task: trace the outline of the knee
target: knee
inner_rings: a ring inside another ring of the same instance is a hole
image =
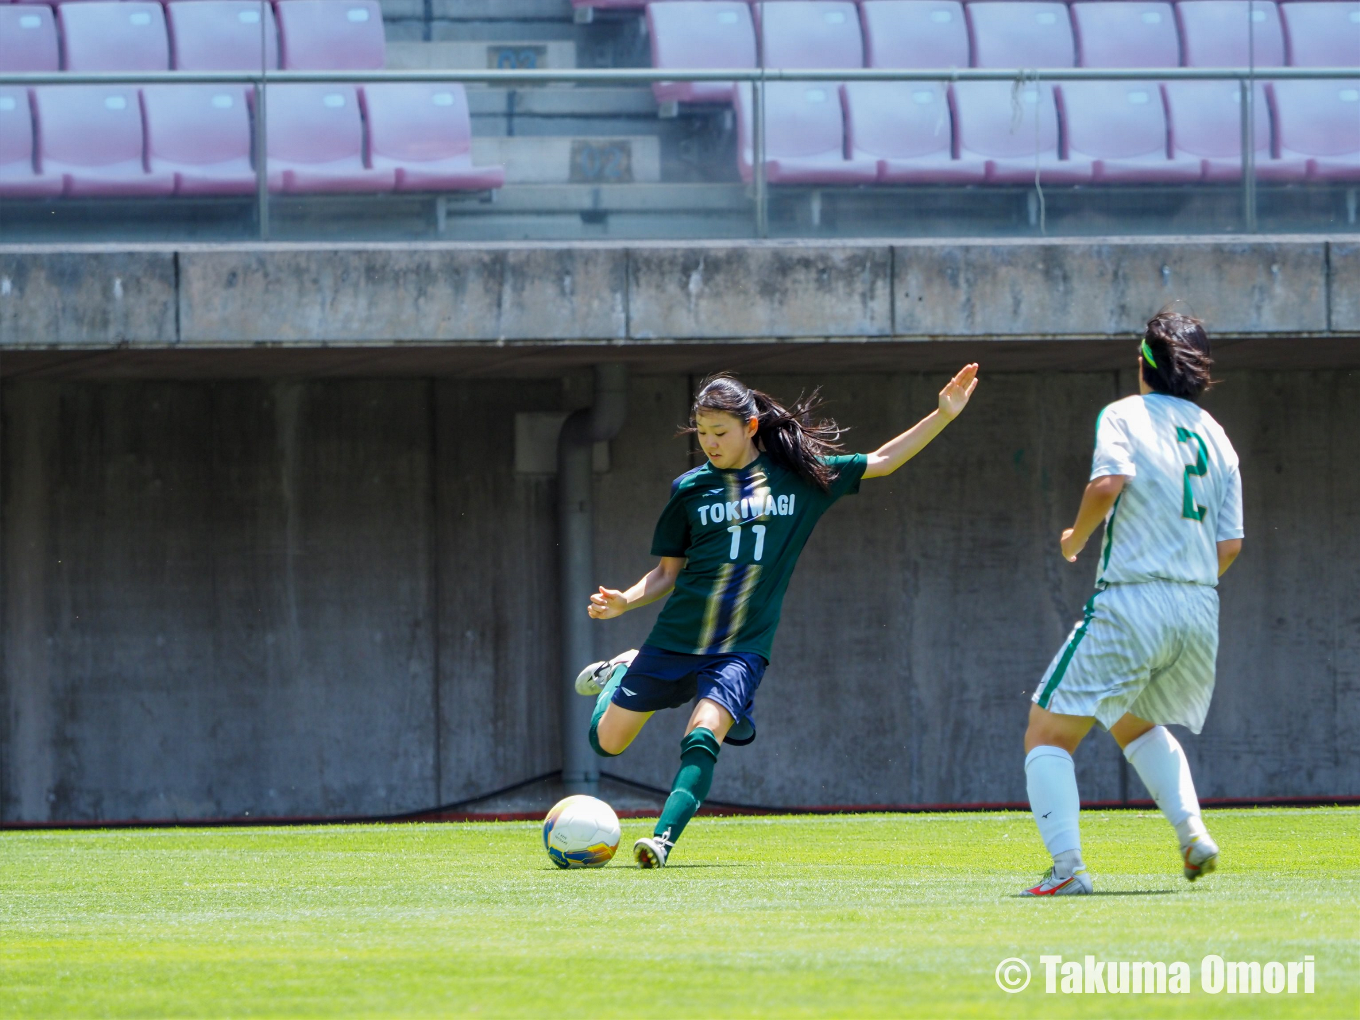
[[[600,757],[613,757],[621,754],[626,749],[627,743],[618,741],[617,739],[611,740],[609,736],[601,737],[596,727],[591,727],[588,734],[590,744],[594,752]]]

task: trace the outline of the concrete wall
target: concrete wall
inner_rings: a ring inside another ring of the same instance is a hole
[[[0,538],[4,646],[0,688],[0,819],[18,820],[333,814],[408,810],[467,797],[558,767],[553,482],[513,473],[513,413],[565,407],[560,382],[371,379],[297,382],[8,382],[1,393]],[[1095,413],[1132,381],[1107,373],[991,375],[963,419],[898,476],[868,483],[825,518],[796,573],[759,705],[760,740],[723,752],[714,798],[777,805],[1021,800],[1020,741],[1028,694],[1081,607],[1095,565],[1065,566],[1054,547],[1080,496]],[[1205,734],[1187,741],[1204,796],[1360,795],[1360,573],[1354,569],[1360,540],[1360,374],[1333,370],[1231,373],[1209,402],[1243,455],[1248,521],[1247,551],[1224,583],[1220,686]],[[624,585],[648,567],[649,534],[671,478],[688,466],[687,444],[673,433],[684,417],[690,380],[680,374],[635,377],[628,424],[598,485],[598,571],[602,583]],[[870,448],[932,408],[939,377],[877,374],[752,378],[786,395],[821,381],[855,448]],[[659,785],[670,782],[682,715],[662,714],[610,771]],[[1079,757],[1084,796],[1116,799],[1124,777],[1112,741],[1097,735]],[[642,641],[654,608],[598,627],[600,653]]]

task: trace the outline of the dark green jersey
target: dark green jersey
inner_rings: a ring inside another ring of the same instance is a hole
[[[687,561],[646,643],[665,650],[690,654],[756,653],[768,660],[787,585],[802,549],[821,515],[841,496],[857,492],[868,461],[864,454],[827,458],[837,475],[828,492],[763,455],[743,469],[720,470],[707,463],[678,478],[655,530],[651,554],[663,557],[684,557]]]

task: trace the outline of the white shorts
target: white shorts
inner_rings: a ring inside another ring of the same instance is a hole
[[[1093,595],[1063,648],[1055,655],[1031,701],[1056,714],[1093,717],[1107,729],[1127,712],[1156,724],[1181,724],[1198,734],[1202,728],[1213,693],[1218,639],[1218,595],[1213,587],[1179,582],[1159,581],[1111,585]]]

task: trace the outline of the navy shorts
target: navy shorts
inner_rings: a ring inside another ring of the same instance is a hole
[[[736,745],[750,743],[754,738],[753,699],[768,664],[762,656],[749,653],[698,655],[673,652],[643,645],[610,700],[622,708],[643,712],[679,707],[697,698],[707,698],[721,706],[736,720],[726,742]]]

